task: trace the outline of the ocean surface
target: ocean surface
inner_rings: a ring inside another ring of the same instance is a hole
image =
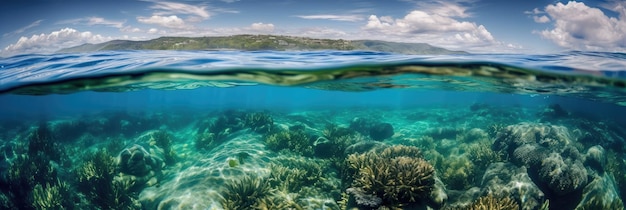
[[[110,51],[79,54],[21,55],[0,59],[0,209],[591,209],[623,209],[626,196],[626,54],[579,51],[539,55],[500,54],[440,55],[407,55],[354,51]]]

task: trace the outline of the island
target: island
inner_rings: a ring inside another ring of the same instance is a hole
[[[274,50],[278,51],[293,50],[299,50],[303,51],[314,50],[336,50],[349,51],[353,50],[382,52],[404,54],[426,54],[430,55],[451,54],[467,54],[467,52],[461,51],[453,51],[423,43],[405,43],[371,40],[322,39],[292,36],[268,35],[249,35],[244,35],[221,36],[211,37],[162,37],[145,41],[115,40],[97,44],[85,44],[73,47],[62,49],[56,52],[63,53],[72,53],[102,51],[115,50]]]

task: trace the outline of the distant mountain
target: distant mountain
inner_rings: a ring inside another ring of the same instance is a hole
[[[467,52],[461,51],[452,51],[442,48],[436,47],[423,43],[403,43],[369,40],[347,40],[319,39],[289,36],[261,35],[233,35],[235,36],[212,37],[162,37],[155,39],[144,41],[114,40],[98,44],[85,44],[59,50],[60,53],[87,52],[110,50],[221,50],[225,49],[236,50],[338,50],[355,50],[374,51],[407,54],[467,54]]]

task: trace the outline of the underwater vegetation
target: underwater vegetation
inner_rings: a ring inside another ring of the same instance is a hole
[[[608,124],[590,125],[575,119],[575,114],[554,106],[537,112],[566,112],[571,119],[554,119],[558,123],[486,120],[471,124],[455,124],[441,112],[417,110],[386,114],[385,122],[366,117],[379,111],[348,111],[356,115],[313,111],[296,114],[235,110],[210,112],[196,119],[180,117],[173,113],[167,118],[145,113],[147,119],[176,120],[180,125],[170,122],[165,126],[148,126],[132,123],[144,121],[139,114],[106,115],[84,118],[88,121],[64,120],[13,127],[14,140],[1,146],[5,158],[0,166],[7,169],[0,172],[0,209],[130,209],[189,208],[197,204],[198,208],[221,209],[518,209],[528,210],[567,209],[623,209],[623,198],[626,185],[626,164],[617,142],[621,141],[621,134]],[[505,111],[489,113],[494,107],[476,104],[474,108],[455,110],[460,113],[450,117],[473,119],[466,112],[483,115],[511,116]],[[108,135],[90,118],[99,120],[102,126],[128,121],[126,125],[113,129],[119,132]],[[598,144],[586,142],[590,135],[613,139],[609,141],[592,140]],[[425,123],[406,116],[436,120]],[[70,130],[75,133],[58,134]]]
[[[382,207],[391,208],[400,208],[414,203],[423,202],[429,195],[435,183],[434,168],[422,158],[421,154],[416,147],[404,146],[399,145],[386,148],[381,151],[372,151],[361,154],[352,154],[348,156],[346,163],[352,173],[352,183],[346,190],[350,195],[354,197],[357,205],[369,208],[378,208]]]
[[[248,128],[255,132],[262,134],[267,134],[274,130],[274,124],[273,119],[270,114],[259,112],[247,113],[242,111],[234,110],[228,110],[221,113],[218,117],[213,120],[204,120],[200,122],[194,141],[195,147],[199,150],[209,151],[210,150],[222,143],[232,134],[245,128]]]
[[[304,156],[309,157],[313,156],[314,152],[313,145],[313,140],[306,134],[304,130],[292,127],[287,130],[282,130],[275,133],[270,134],[265,137],[265,142],[268,148],[274,151],[284,151]]]
[[[466,209],[471,210],[515,210],[519,209],[519,205],[512,199],[508,197],[496,197],[491,194],[489,194],[489,195],[481,197]]]
[[[90,205],[97,206],[103,209],[137,209],[142,206],[137,202],[136,197],[131,194],[131,191],[141,189],[140,186],[134,186],[138,183],[128,180],[116,179],[119,170],[116,158],[112,156],[105,150],[100,150],[92,154],[87,155],[84,162],[75,170],[78,191],[85,195],[88,200]]]
[[[235,180],[226,184],[221,203],[222,207],[227,210],[244,209],[260,209],[263,204],[272,194],[272,190],[268,179],[249,175],[251,176],[245,176],[239,180]]]

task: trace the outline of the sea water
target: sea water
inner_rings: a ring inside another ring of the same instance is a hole
[[[0,149],[0,209],[425,209],[623,209],[626,185],[625,139],[626,113],[626,55],[617,53],[577,52],[545,55],[510,55],[500,54],[421,56],[369,52],[315,51],[311,52],[239,51],[116,51],[78,54],[22,55],[0,59]]]

